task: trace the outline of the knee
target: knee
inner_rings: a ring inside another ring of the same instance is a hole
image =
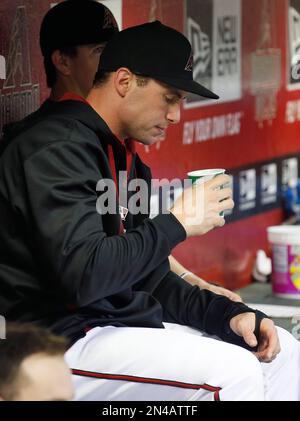
[[[230,373],[223,391],[222,397],[226,399],[243,401],[246,400],[264,400],[264,384],[263,373],[261,365],[257,358],[250,352],[238,346],[232,346],[231,361],[231,366],[227,368]]]

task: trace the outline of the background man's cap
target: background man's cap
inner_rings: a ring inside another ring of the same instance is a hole
[[[100,43],[108,41],[114,33],[118,32],[118,25],[111,11],[105,6],[93,0],[67,0],[58,4],[49,10],[42,21],[40,32],[40,45],[43,56],[51,54],[54,50],[66,47]]]
[[[114,35],[104,49],[100,58],[99,68],[101,72],[106,71],[115,71],[121,67],[126,67],[136,74],[147,76],[162,82],[168,85],[187,92],[193,93],[208,98],[217,99],[220,97],[200,84],[193,80],[193,54],[191,45],[186,37],[182,34],[174,29],[164,25],[160,21],[155,21],[126,29]]]

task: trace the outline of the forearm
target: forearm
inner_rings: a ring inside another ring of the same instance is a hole
[[[206,290],[201,291],[197,286],[193,286],[177,276],[174,272],[170,271],[159,284],[153,292],[153,296],[161,303],[163,310],[163,317],[165,322],[177,323],[196,327],[205,331],[205,322],[207,312],[212,302],[215,298],[215,295]]]
[[[162,304],[164,321],[174,323],[184,324],[224,338],[225,341],[236,340],[235,334],[233,339],[231,338],[232,332],[229,328],[229,320],[236,315],[245,312],[253,311],[241,303],[236,303],[221,295],[216,294],[206,289],[201,290],[195,286],[189,284],[177,276],[173,272],[169,272],[153,291],[153,296]]]
[[[209,290],[217,294],[220,294],[226,296],[230,299],[237,302],[241,302],[242,301],[241,297],[237,294],[229,290],[211,283],[207,282],[201,278],[191,272],[177,261],[173,256],[169,256],[170,267],[172,271],[181,277],[187,282],[191,285],[197,285],[200,289],[204,289]]]
[[[201,278],[191,272],[180,263],[176,260],[174,256],[170,255],[169,257],[170,267],[171,271],[184,278],[188,283],[192,285],[196,285],[202,288],[208,285],[208,283]]]

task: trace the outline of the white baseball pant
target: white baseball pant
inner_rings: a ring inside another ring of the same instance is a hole
[[[96,401],[115,401],[119,400],[130,401],[175,401],[222,400],[226,401],[267,400],[273,401],[300,400],[300,344],[289,332],[277,327],[282,351],[272,363],[260,363],[252,353],[240,347],[226,343],[215,338],[210,337],[195,329],[181,325],[165,323],[165,329],[118,327],[95,327],[88,332],[85,337],[77,341],[66,353],[66,361],[73,370],[73,378],[76,391],[75,400]]]

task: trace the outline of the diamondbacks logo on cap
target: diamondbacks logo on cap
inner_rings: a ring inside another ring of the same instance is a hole
[[[186,71],[191,71],[192,73],[193,69],[193,53],[191,52],[190,56],[186,65],[185,68]]]

